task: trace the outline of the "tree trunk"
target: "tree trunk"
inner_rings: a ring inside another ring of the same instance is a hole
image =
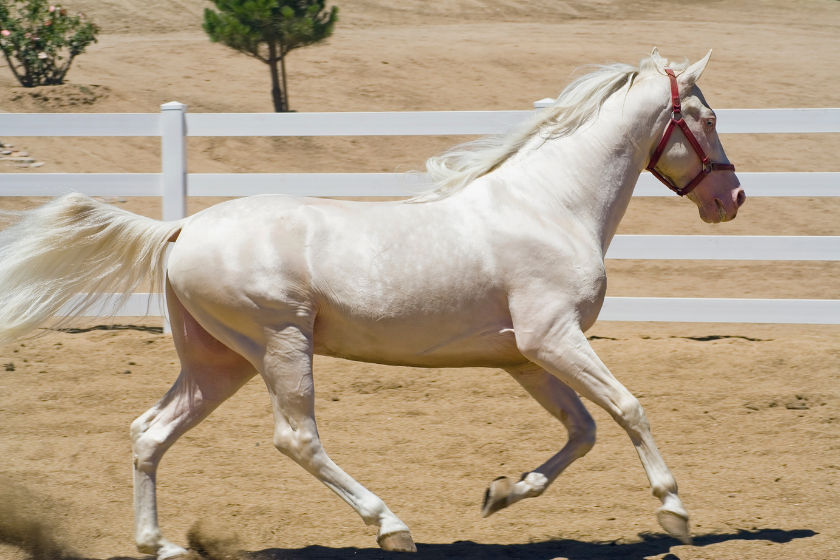
[[[275,112],[287,112],[288,108],[283,91],[280,84],[280,77],[278,69],[278,62],[282,62],[282,58],[278,57],[276,45],[273,41],[269,41],[269,59],[268,63],[270,68],[272,85],[272,98]]]
[[[281,38],[280,49],[280,59],[282,74],[282,92],[285,106],[287,111],[290,110],[288,98],[288,91],[286,73],[285,60],[285,56],[287,52]]]

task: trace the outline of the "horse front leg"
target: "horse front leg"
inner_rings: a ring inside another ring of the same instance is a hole
[[[656,512],[659,523],[666,531],[687,545],[691,543],[689,517],[678,495],[677,484],[660,453],[652,436],[648,419],[640,403],[610,372],[597,356],[574,318],[563,320],[555,316],[553,320],[544,322],[545,328],[533,325],[515,326],[518,347],[524,356],[540,366],[586,398],[605,409],[628,434],[639,456],[648,477],[652,492],[662,503]]]
[[[274,416],[274,444],[279,451],[293,460],[334,492],[355,510],[366,524],[378,526],[377,543],[385,551],[416,552],[416,548],[408,528],[386,505],[380,498],[368,490],[339,467],[327,454],[320,441],[314,413],[314,387],[312,373],[312,353],[311,334],[298,327],[290,326],[270,335],[261,371],[272,401]]]
[[[539,366],[529,364],[520,368],[507,370],[510,375],[544,408],[564,425],[568,433],[568,440],[561,450],[536,469],[530,472],[524,473],[518,482],[514,483],[507,477],[500,477],[492,482],[485,493],[482,509],[482,516],[486,517],[525,498],[540,496],[554,480],[572,463],[586,454],[594,446],[596,439],[596,424],[575,391]]]

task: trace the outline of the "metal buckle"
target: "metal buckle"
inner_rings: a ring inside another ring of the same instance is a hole
[[[681,111],[673,111],[672,113],[672,117],[671,117],[673,121],[678,121],[682,120],[682,116]]]
[[[710,162],[706,164],[703,164],[703,173],[708,174],[712,173],[715,169],[715,162]]]

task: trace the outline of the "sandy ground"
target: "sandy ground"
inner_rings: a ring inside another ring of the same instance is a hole
[[[478,513],[484,488],[497,475],[515,476],[540,464],[563,444],[563,429],[502,371],[483,369],[460,370],[393,368],[322,358],[316,360],[317,406],[321,436],[333,459],[384,499],[411,528],[423,557],[618,559],[722,559],[839,558],[840,397],[838,364],[840,327],[636,324],[603,323],[590,332],[597,352],[646,407],[658,442],[692,514],[697,547],[686,547],[662,535],[652,513],[658,502],[650,496],[643,470],[627,437],[603,412],[590,407],[599,424],[599,443],[589,455],[571,467],[546,494],[483,520]],[[129,426],[173,382],[178,368],[169,336],[140,329],[67,333],[3,348],[0,363],[14,363],[15,372],[0,372],[3,477],[37,493],[32,509],[44,509],[82,556],[97,558],[133,556]],[[380,558],[372,533],[344,503],[272,447],[270,406],[264,386],[257,378],[175,446],[163,461],[159,478],[162,527],[178,541],[196,520],[211,521],[238,535],[243,549],[264,552],[259,558]],[[0,558],[17,558],[10,549],[0,549]]]
[[[685,547],[660,533],[642,468],[627,438],[601,410],[591,410],[599,422],[599,444],[543,495],[483,521],[478,513],[483,490],[491,479],[532,469],[562,445],[563,430],[503,372],[492,370],[420,370],[317,359],[316,368],[320,429],[327,449],[338,463],[379,495],[410,525],[423,558],[718,559],[840,558],[840,498],[835,484],[840,468],[840,331],[837,327],[599,323],[589,334],[601,357],[642,402],[692,515],[696,547]],[[586,63],[636,62],[656,43],[666,55],[697,59],[712,47],[716,53],[700,84],[713,107],[840,107],[836,70],[840,61],[840,1],[575,2],[492,0],[480,2],[351,0],[340,3],[342,20],[329,42],[293,53],[290,60],[291,106],[300,111],[525,109],[535,100],[558,94],[574,69]],[[156,322],[137,320],[132,328],[65,333],[0,348],[0,364],[14,364],[14,371],[0,370],[0,480],[24,486],[34,493],[22,509],[51,522],[82,557],[141,557],[133,549],[128,424],[162,395],[178,374],[176,352]],[[380,558],[372,534],[346,505],[272,447],[269,403],[261,382],[254,380],[169,452],[159,474],[163,530],[179,543],[195,520],[214,522],[260,558]],[[267,71],[261,64],[207,41],[200,30],[201,1],[84,0],[72,3],[102,25],[102,40],[77,62],[66,87],[24,90],[0,67],[0,111],[151,112],[173,98],[188,104],[190,111],[270,111]],[[840,298],[837,263],[609,261],[610,296]],[[464,138],[190,139],[190,168],[194,172],[389,171],[419,167],[426,157]],[[633,200],[619,233],[750,235],[840,235],[840,200],[796,198],[750,199],[733,224],[703,225],[690,202],[674,198]],[[153,172],[159,169],[159,145],[146,139],[4,138],[47,164],[37,172]],[[741,171],[840,171],[840,135],[727,135],[722,141]],[[155,218],[161,214],[157,200],[132,198],[120,206]],[[0,199],[3,209],[31,206],[37,199]],[[220,199],[190,199],[192,213]],[[24,558],[12,548],[0,546],[0,559]]]

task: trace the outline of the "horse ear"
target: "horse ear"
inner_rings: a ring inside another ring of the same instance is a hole
[[[656,67],[659,71],[664,73],[664,69],[667,65],[667,60],[664,60],[659,53],[658,47],[654,46],[650,55],[650,57],[653,61]]]
[[[696,83],[705,69],[711,57],[712,52],[711,49],[705,57],[688,67],[685,71],[681,73],[678,80],[681,90],[690,90]]]

